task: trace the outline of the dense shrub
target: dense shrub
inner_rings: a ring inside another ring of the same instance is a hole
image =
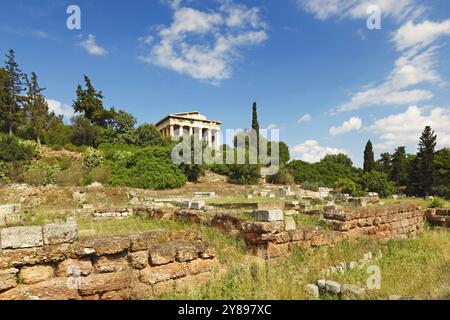
[[[242,164],[234,164],[230,166],[230,171],[229,178],[231,183],[239,184],[243,185],[256,184],[261,176],[260,175],[260,165]]]
[[[27,184],[35,186],[43,186],[56,183],[56,176],[62,169],[57,165],[50,165],[41,161],[37,161],[28,166],[27,170],[24,175],[24,180]]]
[[[84,179],[85,173],[87,169],[83,167],[81,163],[77,162],[73,162],[69,168],[63,171],[56,173],[55,178],[55,183],[59,186],[82,186]]]
[[[267,182],[269,183],[283,185],[291,185],[295,184],[294,178],[293,177],[288,170],[284,167],[280,167],[278,173],[272,176],[268,176],[267,178]]]
[[[32,159],[39,154],[39,150],[37,148],[35,144],[28,142],[23,141],[16,137],[10,135],[0,134],[0,160],[9,161],[28,160]]]
[[[394,182],[390,181],[388,175],[382,172],[374,171],[370,172],[367,172],[363,174],[360,182],[364,190],[370,192],[376,192],[382,197],[387,197],[396,193],[397,191],[396,187]]]
[[[105,157],[103,151],[90,147],[88,147],[82,154],[82,161],[83,165],[87,168],[92,168],[97,167],[103,163]]]
[[[8,173],[7,164],[2,161],[0,161],[0,182],[4,182],[5,183],[9,182]]]
[[[88,185],[94,182],[98,182],[103,184],[107,184],[109,181],[111,174],[111,168],[108,166],[103,165],[93,168],[87,172],[84,178],[84,185]]]
[[[359,196],[363,193],[361,189],[361,188],[362,187],[352,180],[347,178],[339,178],[335,184],[335,189],[338,193],[342,193],[349,194],[352,196]]]
[[[138,188],[153,189],[164,189],[177,188],[182,186],[188,181],[180,168],[171,161],[170,156],[170,149],[161,147],[147,147],[135,153],[131,156],[123,160],[114,163],[111,172],[110,184],[114,186],[126,186]]]

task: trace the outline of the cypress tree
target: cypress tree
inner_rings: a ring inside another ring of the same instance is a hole
[[[259,156],[259,143],[260,139],[259,130],[260,129],[258,120],[257,109],[257,103],[255,102],[253,103],[252,118],[252,129],[255,131],[257,143],[256,149]]]
[[[257,109],[257,105],[255,101],[253,104],[252,122],[252,129],[256,131],[256,134],[260,135],[259,134],[259,129],[260,129],[258,120]]]
[[[363,167],[365,172],[370,172],[374,171],[375,167],[375,162],[374,158],[373,147],[371,141],[369,140],[366,145],[364,153],[364,167]]]
[[[437,137],[432,130],[430,126],[426,126],[420,138],[419,147],[419,151],[417,155],[418,161],[417,163],[418,167],[418,171],[417,173],[420,178],[419,181],[419,191],[422,196],[429,196],[432,191],[432,187],[434,182],[435,172],[434,162],[435,150],[437,142]]]

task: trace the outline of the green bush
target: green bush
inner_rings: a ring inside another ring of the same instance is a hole
[[[8,183],[9,182],[8,173],[7,165],[2,161],[0,161],[0,182]]]
[[[88,147],[82,154],[82,161],[83,165],[87,168],[94,168],[100,166],[103,162],[105,157],[103,151],[90,147]]]
[[[372,192],[377,192],[382,198],[387,197],[396,193],[397,191],[395,184],[391,181],[389,179],[388,175],[383,172],[373,171],[371,172],[367,172],[363,174],[360,183],[362,187],[365,191]]]
[[[37,161],[28,166],[27,170],[24,175],[25,182],[30,185],[39,186],[53,184],[56,182],[56,176],[62,169],[57,165],[50,165],[41,161]]]
[[[83,167],[81,163],[77,162],[73,162],[70,167],[64,171],[63,171],[56,173],[55,177],[55,181],[58,186],[82,186],[83,184],[84,177],[87,170],[87,169]]]
[[[39,151],[34,144],[27,141],[20,140],[19,138],[10,135],[0,134],[0,160],[9,161],[28,160],[32,159],[39,154]]]
[[[110,184],[114,186],[124,186],[147,189],[168,189],[181,187],[188,181],[180,168],[171,161],[170,156],[171,149],[160,147],[147,147],[135,153],[131,156],[121,161],[113,163],[110,181]]]
[[[260,165],[242,164],[234,164],[230,166],[230,173],[229,178],[231,183],[239,184],[244,185],[256,184],[261,176],[260,173]]]
[[[278,172],[278,173],[272,176],[268,176],[267,178],[267,182],[274,184],[283,185],[291,185],[295,184],[294,178],[293,177],[290,173],[285,167],[281,167]]]
[[[444,200],[438,197],[434,197],[432,201],[429,206],[429,208],[442,208],[446,205],[445,204]]]

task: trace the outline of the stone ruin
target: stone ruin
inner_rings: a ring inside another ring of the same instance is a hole
[[[184,230],[175,232],[161,231],[153,231],[138,233],[127,236],[95,237],[79,241],[76,224],[70,221],[66,223],[50,224],[42,226],[16,227],[1,229],[0,272],[0,300],[34,300],[39,299],[62,300],[109,300],[138,299],[156,297],[166,293],[181,292],[209,281],[212,277],[212,270],[218,267],[214,248],[202,240],[201,234],[191,230]]]
[[[440,227],[449,228],[450,228],[450,209],[443,209],[437,208],[439,209],[430,209],[426,210],[426,213],[427,219],[431,225]]]

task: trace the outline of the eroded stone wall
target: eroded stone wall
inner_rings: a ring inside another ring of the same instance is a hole
[[[439,208],[435,209],[427,209],[426,212],[426,216],[429,223],[434,226],[442,227],[446,228],[450,228],[450,209],[448,208],[443,209]]]
[[[213,268],[218,267],[214,248],[204,242],[199,232],[188,230],[174,232],[162,231],[153,231],[134,234],[127,236],[100,237],[78,240],[73,237],[73,226],[61,224],[57,226],[6,228],[1,230],[2,248],[0,252],[0,300],[50,299],[63,300],[85,300],[136,299],[157,297],[165,293],[180,292],[211,280]]]
[[[377,240],[402,239],[415,236],[424,230],[425,215],[424,211],[419,206],[413,205],[397,205],[393,206],[377,206],[365,208],[361,208],[350,211],[329,211],[324,213],[324,221],[334,229],[341,232],[350,239],[357,239],[365,236],[373,238]]]

